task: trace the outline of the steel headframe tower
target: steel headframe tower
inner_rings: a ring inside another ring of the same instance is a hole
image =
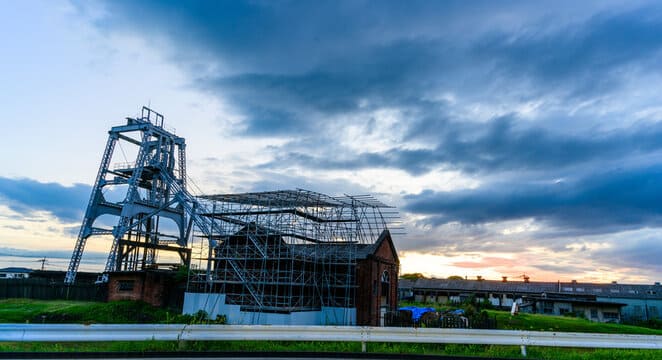
[[[109,132],[109,136],[65,279],[66,284],[74,283],[87,239],[92,236],[112,235],[113,239],[103,275],[99,277],[99,282],[106,282],[110,271],[133,271],[158,266],[156,251],[170,251],[179,254],[182,263],[189,265],[191,250],[187,247],[194,222],[200,221],[195,214],[196,200],[186,190],[186,172],[185,139],[163,128],[163,115],[143,106],[140,118],[127,118],[126,125],[113,127]],[[135,162],[118,164],[109,169],[117,143],[126,158],[121,142],[138,147]],[[104,221],[95,222],[102,214],[119,217],[116,227],[102,228]],[[112,195],[118,199],[114,202],[106,198]],[[203,229],[210,224],[199,224]]]

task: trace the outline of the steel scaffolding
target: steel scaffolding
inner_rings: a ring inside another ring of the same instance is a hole
[[[191,209],[196,200],[185,191],[185,140],[163,127],[163,115],[143,106],[140,117],[128,118],[126,125],[113,127],[109,132],[109,136],[65,278],[65,283],[70,284],[74,282],[88,238],[95,236],[113,237],[104,272],[98,281],[107,282],[107,273],[114,271],[132,271],[160,266],[156,252],[163,251],[179,254],[180,262],[189,263],[191,250],[187,247],[191,232],[191,224],[196,218]],[[122,144],[131,148],[136,154],[133,162],[128,159]],[[111,228],[111,219],[115,219],[117,225]],[[118,158],[122,161],[110,166]],[[100,219],[110,215],[110,219]],[[118,145],[121,151],[116,153]]]
[[[296,311],[319,310],[323,307],[351,308],[356,306],[357,280],[357,262],[372,255],[378,243],[398,216],[395,210],[368,195],[334,197],[306,190],[293,190],[194,197],[186,189],[185,140],[163,127],[163,116],[144,106],[141,115],[111,129],[65,279],[67,285],[74,282],[87,240],[93,236],[105,236],[112,240],[104,272],[98,281],[107,282],[109,272],[146,270],[161,266],[190,265],[188,291],[225,294],[226,303],[240,306],[242,311],[288,313]],[[162,262],[159,252],[169,252],[180,256],[175,263]],[[128,157],[123,144],[133,150]]]
[[[355,306],[357,260],[372,254],[374,245],[391,220],[397,216],[393,209],[368,195],[333,197],[301,189],[293,190],[238,194],[212,195],[200,197],[210,211],[201,215],[214,219],[218,224],[219,232],[211,235],[218,245],[212,248],[201,247],[197,251],[198,271],[192,271],[188,291],[221,293],[226,295],[226,303],[241,306],[242,311],[276,312],[283,313],[318,310],[322,307],[339,307],[350,308]]]

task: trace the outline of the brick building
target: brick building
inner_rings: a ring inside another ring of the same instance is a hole
[[[357,312],[357,325],[376,326],[383,326],[384,313],[397,310],[398,279],[399,260],[389,232],[385,232],[372,249],[367,252],[365,258],[357,260],[357,298],[356,302]]]
[[[382,325],[383,314],[396,309],[399,260],[381,208],[390,208],[369,196],[353,196],[333,197],[304,190],[286,190],[273,192],[203,196],[212,202],[206,208],[214,210],[204,215],[217,221],[215,227],[216,235],[205,262],[196,266],[199,270],[192,273],[184,302],[184,313],[192,313],[203,310],[213,317],[224,314],[229,324],[336,325]]]
[[[108,291],[108,301],[126,300],[143,301],[157,307],[177,306],[177,299],[183,297],[183,289],[179,289],[178,285],[175,279],[175,272],[163,270],[141,270],[143,271],[123,272],[113,272],[109,274]]]

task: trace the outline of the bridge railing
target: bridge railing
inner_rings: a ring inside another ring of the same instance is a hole
[[[522,355],[526,355],[526,346],[643,349],[662,349],[662,335],[641,335],[553,332],[501,330],[427,328],[365,327],[339,326],[287,326],[265,325],[212,325],[154,324],[94,324],[90,325],[68,324],[0,324],[0,342],[75,342],[98,341],[145,341],[149,340],[198,341],[250,340],[265,341],[342,341],[361,342],[365,352],[365,344],[371,342],[432,343],[514,345],[522,347]]]

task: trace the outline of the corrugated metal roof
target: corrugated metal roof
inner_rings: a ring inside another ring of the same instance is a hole
[[[652,285],[630,284],[616,284],[612,283],[606,284],[571,282],[528,282],[510,281],[506,282],[491,280],[458,280],[436,279],[423,279],[413,280],[400,279],[398,288],[411,289],[432,289],[456,291],[501,292],[524,293],[536,293],[551,292],[569,294],[578,294],[593,295],[597,297],[620,298],[635,298],[662,299],[662,286],[657,284]]]

